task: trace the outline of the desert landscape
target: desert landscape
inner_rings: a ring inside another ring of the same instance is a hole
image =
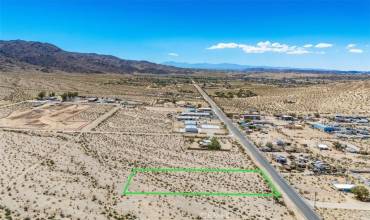
[[[7,204],[3,209],[16,219],[31,218],[62,218],[101,219],[110,217],[128,219],[192,219],[220,217],[225,218],[245,218],[264,219],[271,218],[294,219],[294,216],[283,203],[276,201],[271,197],[262,198],[246,197],[205,197],[189,196],[185,197],[171,196],[122,196],[122,190],[131,169],[135,167],[232,168],[252,169],[256,167],[248,156],[236,145],[229,151],[192,151],[186,149],[184,135],[172,133],[166,126],[166,114],[140,109],[122,109],[90,132],[81,132],[67,128],[46,126],[43,131],[34,126],[22,131],[15,129],[7,128],[1,131],[1,159],[2,163],[1,182],[1,204]],[[269,188],[260,176],[252,174],[234,174],[229,177],[224,174],[202,174],[166,173],[161,175],[145,174],[136,178],[131,190],[138,189],[173,191],[198,191],[257,192],[268,192]],[[67,109],[72,107],[68,104],[60,109]],[[17,112],[7,117],[18,114],[19,110],[13,110]],[[189,182],[182,182],[185,177]]]
[[[22,73],[5,73],[0,74],[4,91],[0,108],[1,162],[1,179],[0,216],[16,219],[60,218],[73,219],[291,219],[300,219],[283,198],[265,197],[153,195],[123,195],[124,187],[133,168],[191,168],[254,169],[259,168],[230,133],[224,131],[224,125],[216,118],[197,119],[198,133],[188,132],[186,123],[179,118],[191,115],[207,115],[196,111],[203,108],[208,111],[207,104],[187,77],[144,77],[113,75],[82,75],[33,73],[31,77]],[[259,126],[256,119],[255,126],[246,130],[246,135],[262,150],[266,145],[280,150],[264,152],[266,158],[297,191],[311,204],[315,203],[317,212],[325,219],[346,219],[350,212],[357,219],[366,219],[370,214],[367,203],[359,202],[352,193],[339,191],[333,187],[333,183],[349,183],[362,184],[363,178],[351,171],[369,169],[368,139],[350,138],[342,141],[331,134],[312,128],[305,117],[319,115],[322,120],[329,123],[336,114],[354,114],[364,116],[369,115],[367,87],[369,81],[354,79],[348,82],[328,82],[324,84],[280,87],[269,84],[242,82],[236,79],[228,79],[228,85],[214,83],[202,86],[237,124],[241,113],[258,114],[264,126]],[[216,192],[239,193],[271,193],[271,186],[257,173],[191,173],[185,172],[153,173],[136,173],[127,191],[135,192]],[[332,171],[323,174],[312,172],[312,164],[299,169],[295,158],[305,158],[309,161],[325,161]],[[320,143],[332,146],[338,141],[356,146],[363,154],[343,153],[341,149],[320,150],[314,147]],[[39,93],[61,95],[67,91],[78,92],[78,97],[68,101],[52,100],[41,102],[34,99]],[[205,147],[210,135],[217,137],[221,146],[218,151]],[[279,114],[292,115],[302,120],[294,123],[279,119]],[[242,98],[234,97],[220,98],[216,96],[230,93],[252,96]],[[216,132],[201,131],[202,124],[219,127]],[[288,158],[288,165],[278,162],[277,156]],[[356,125],[360,129],[366,128],[363,124]],[[280,140],[284,142],[282,146],[276,143]],[[322,95],[324,89],[328,95]]]

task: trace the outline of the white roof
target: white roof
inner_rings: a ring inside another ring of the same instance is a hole
[[[183,112],[182,111],[181,116],[210,116],[210,113],[204,112]]]
[[[202,123],[201,128],[206,129],[218,129],[221,127],[217,125],[207,124],[203,124]]]
[[[187,125],[191,125],[189,124],[196,125],[197,123],[197,121],[191,120],[186,120],[183,122]]]
[[[353,184],[341,184],[335,183],[333,184],[335,188],[340,189],[351,189],[356,186]]]
[[[193,125],[186,125],[185,128],[188,129],[197,129],[197,126]]]
[[[359,151],[360,149],[352,144],[344,144],[346,145],[346,149],[349,150]]]
[[[318,146],[317,144],[318,148],[323,149],[328,149],[328,146],[325,144],[318,144]]]

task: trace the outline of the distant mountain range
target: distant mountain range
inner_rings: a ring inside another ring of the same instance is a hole
[[[73,73],[108,73],[131,74],[137,73],[142,74],[187,74],[192,72],[191,70],[144,61],[125,60],[120,58],[108,55],[103,55],[92,53],[78,53],[65,51],[52,44],[38,42],[18,40],[14,40],[6,41],[0,40],[0,70],[11,70],[15,68],[28,69],[35,69],[47,72],[51,72],[56,70]]]
[[[141,61],[121,59],[117,57],[109,55],[102,55],[94,53],[81,53],[65,51],[53,44],[30,41],[16,40],[5,41],[0,39],[0,71],[11,71],[17,69],[26,70],[34,70],[46,72],[61,71],[72,73],[107,73],[130,74],[161,74],[165,75],[180,74],[190,74],[195,73],[199,70],[214,71],[254,72],[274,72],[278,73],[282,72],[309,73],[360,74],[370,74],[370,72],[354,71],[323,70],[319,69],[305,69],[284,67],[255,66],[224,63],[217,64],[203,63],[194,63],[196,64],[173,62],[166,62],[162,64],[158,64],[146,61]]]
[[[290,73],[294,72],[297,73],[312,73],[347,74],[370,74],[370,71],[344,71],[336,70],[322,69],[304,68],[282,67],[260,66],[245,65],[228,63],[220,63],[216,64],[210,63],[192,63],[178,62],[169,61],[161,64],[182,68],[188,68],[204,70],[223,71],[247,72],[263,72]]]

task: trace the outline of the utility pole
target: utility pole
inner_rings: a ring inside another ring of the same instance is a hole
[[[314,198],[314,207],[316,210],[316,201],[317,195],[317,191],[315,191]]]

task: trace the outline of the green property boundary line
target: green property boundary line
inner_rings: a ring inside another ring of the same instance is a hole
[[[275,186],[265,172],[261,169],[231,169],[209,168],[133,168],[130,173],[128,177],[122,193],[123,196],[128,195],[161,195],[184,196],[228,196],[263,197],[273,197],[277,198],[281,197],[281,193],[277,190]],[[155,191],[151,192],[147,192],[129,191],[129,187],[131,183],[133,178],[136,174],[141,172],[216,172],[233,173],[231,172],[238,173],[256,173],[261,175],[271,190],[271,193],[242,193],[220,192],[157,192]]]

